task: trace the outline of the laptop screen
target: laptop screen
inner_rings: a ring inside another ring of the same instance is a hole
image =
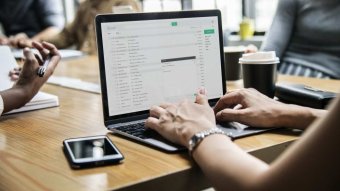
[[[100,23],[101,36],[103,58],[105,71],[106,92],[107,106],[109,116],[114,116],[142,111],[149,110],[152,105],[158,105],[164,102],[177,102],[185,99],[194,100],[195,94],[200,87],[206,87],[209,99],[215,99],[221,97],[224,93],[222,71],[223,56],[221,56],[221,48],[220,43],[221,41],[218,15],[215,16],[209,16],[182,18],[171,18],[144,20],[117,21],[111,22],[107,21]]]
[[[17,63],[11,51],[10,47],[6,46],[0,46],[0,58],[1,62],[0,69],[0,91],[11,88],[13,86],[14,82],[12,81],[11,80],[8,74],[9,74],[9,71],[16,67],[17,67]]]

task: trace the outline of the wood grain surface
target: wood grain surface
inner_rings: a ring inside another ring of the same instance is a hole
[[[106,130],[103,121],[101,99],[100,95],[47,84],[43,87],[43,91],[57,95],[61,105],[58,107],[4,116],[0,120],[0,190],[12,190],[16,191],[23,190],[89,190],[93,191],[100,190],[198,190],[208,187],[209,183],[187,153],[168,154],[120,137],[113,135]],[[62,150],[62,140],[69,138],[105,134],[109,136],[125,156],[125,161],[121,164],[82,170],[71,170]],[[91,82],[99,83],[98,61],[96,57],[85,57],[73,60],[62,61],[55,72],[55,76],[66,76],[80,79]],[[234,142],[246,151],[250,152],[263,150],[271,146],[294,141],[298,138],[297,134],[289,130],[278,130],[237,140]],[[279,81],[296,82],[302,83],[332,91],[339,91],[340,81],[332,80],[322,80],[296,77],[280,76]],[[229,89],[239,88],[242,86],[234,83]]]

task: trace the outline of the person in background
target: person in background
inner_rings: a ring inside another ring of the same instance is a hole
[[[45,42],[41,44],[37,42],[33,42],[32,45],[35,48],[41,53],[41,59],[38,55],[34,55],[29,48],[25,48],[24,51],[25,61],[19,77],[17,81],[12,88],[0,92],[0,115],[4,113],[23,106],[32,99],[42,86],[52,74],[58,63],[60,59],[60,55],[57,48],[52,44]],[[42,65],[44,61],[49,56],[51,56],[50,62],[45,73],[44,77],[39,77],[37,74],[40,65]]]
[[[136,0],[82,0],[75,17],[74,21],[69,24],[60,32],[47,38],[42,38],[41,40],[52,43],[59,49],[66,48],[75,45],[77,50],[80,50],[88,54],[96,54],[97,52],[94,23],[94,19],[97,14],[112,13],[113,11],[113,7],[122,6],[130,6],[133,12],[137,12],[141,11],[140,1]],[[21,71],[21,67],[17,67],[8,72],[12,80],[15,81],[19,78],[19,75]],[[22,39],[19,43],[21,47],[32,47],[33,39]]]
[[[34,41],[40,41],[55,35],[64,27],[64,20],[62,4],[61,0],[0,0],[0,22],[2,25],[5,35],[0,36],[0,45],[9,45],[13,47],[22,47],[20,41],[30,38]]]
[[[115,6],[124,6],[128,5],[131,6],[133,12],[137,12],[141,11],[139,1],[135,0],[84,0],[80,5],[75,17],[74,21],[66,26],[59,34],[51,36],[41,39],[56,45],[56,47],[60,49],[67,48],[74,45],[77,50],[80,50],[88,54],[96,54],[97,50],[95,36],[94,18],[97,14],[112,13]],[[26,46],[30,46],[30,41],[23,42]]]
[[[281,63],[278,68],[279,72],[283,74],[322,78],[333,78],[340,79],[340,26],[338,23],[340,19],[340,2],[337,0],[325,0],[321,1],[315,0],[280,0],[277,9],[273,22],[264,42],[260,49],[266,51],[270,51],[274,50],[280,59]]]
[[[185,101],[178,104],[165,103],[158,106],[153,106],[150,110],[150,116],[146,121],[146,126],[157,131],[166,138],[175,143],[188,147],[193,158],[217,190],[253,190],[257,191],[266,190],[340,190],[340,152],[339,148],[340,142],[340,127],[338,129],[340,108],[340,101],[339,96],[330,107],[329,111],[319,110],[281,103],[267,97],[252,89],[243,89],[227,93],[218,102],[213,110],[209,105],[205,92],[201,89],[196,98],[196,103]],[[236,121],[250,125],[266,127],[272,126],[279,127],[285,126],[295,128],[306,129],[303,135],[275,161],[269,165],[250,155],[233,143],[231,139],[216,127],[215,116],[218,121]],[[242,105],[240,109],[232,109],[238,104]],[[203,134],[207,135],[203,139],[196,138]]]

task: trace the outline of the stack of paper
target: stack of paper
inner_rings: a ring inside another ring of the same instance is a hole
[[[6,46],[0,46],[0,91],[2,91],[10,88],[13,84],[8,75],[10,70],[17,66],[16,62],[12,53],[11,52],[10,48]],[[38,94],[33,97],[33,99],[24,106],[6,113],[6,114],[34,110],[45,108],[60,106],[59,105],[58,97],[54,95],[42,92],[38,92]]]

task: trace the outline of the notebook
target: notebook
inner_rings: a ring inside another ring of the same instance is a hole
[[[11,70],[18,65],[12,53],[10,48],[7,46],[0,46],[0,63],[1,61],[0,68],[0,91],[2,91],[11,88],[14,83],[10,80],[9,73],[10,69]],[[32,100],[22,107],[11,111],[6,113],[7,114],[8,114],[27,111],[39,109],[52,107],[59,106],[59,104],[58,97],[54,95],[42,92],[38,92],[32,99]]]
[[[150,146],[169,152],[175,152],[185,149],[164,139],[157,133],[144,127],[145,120],[149,115],[149,108],[153,105],[158,105],[163,102],[178,102],[186,98],[194,101],[197,90],[202,86],[207,89],[209,102],[212,106],[226,93],[226,82],[224,76],[224,61],[221,19],[221,13],[217,10],[208,10],[204,11],[190,11],[151,13],[118,14],[98,15],[95,20],[96,28],[103,108],[104,122],[106,127],[117,134]],[[266,129],[251,128],[237,123],[230,123],[218,126],[235,138],[265,131]]]

